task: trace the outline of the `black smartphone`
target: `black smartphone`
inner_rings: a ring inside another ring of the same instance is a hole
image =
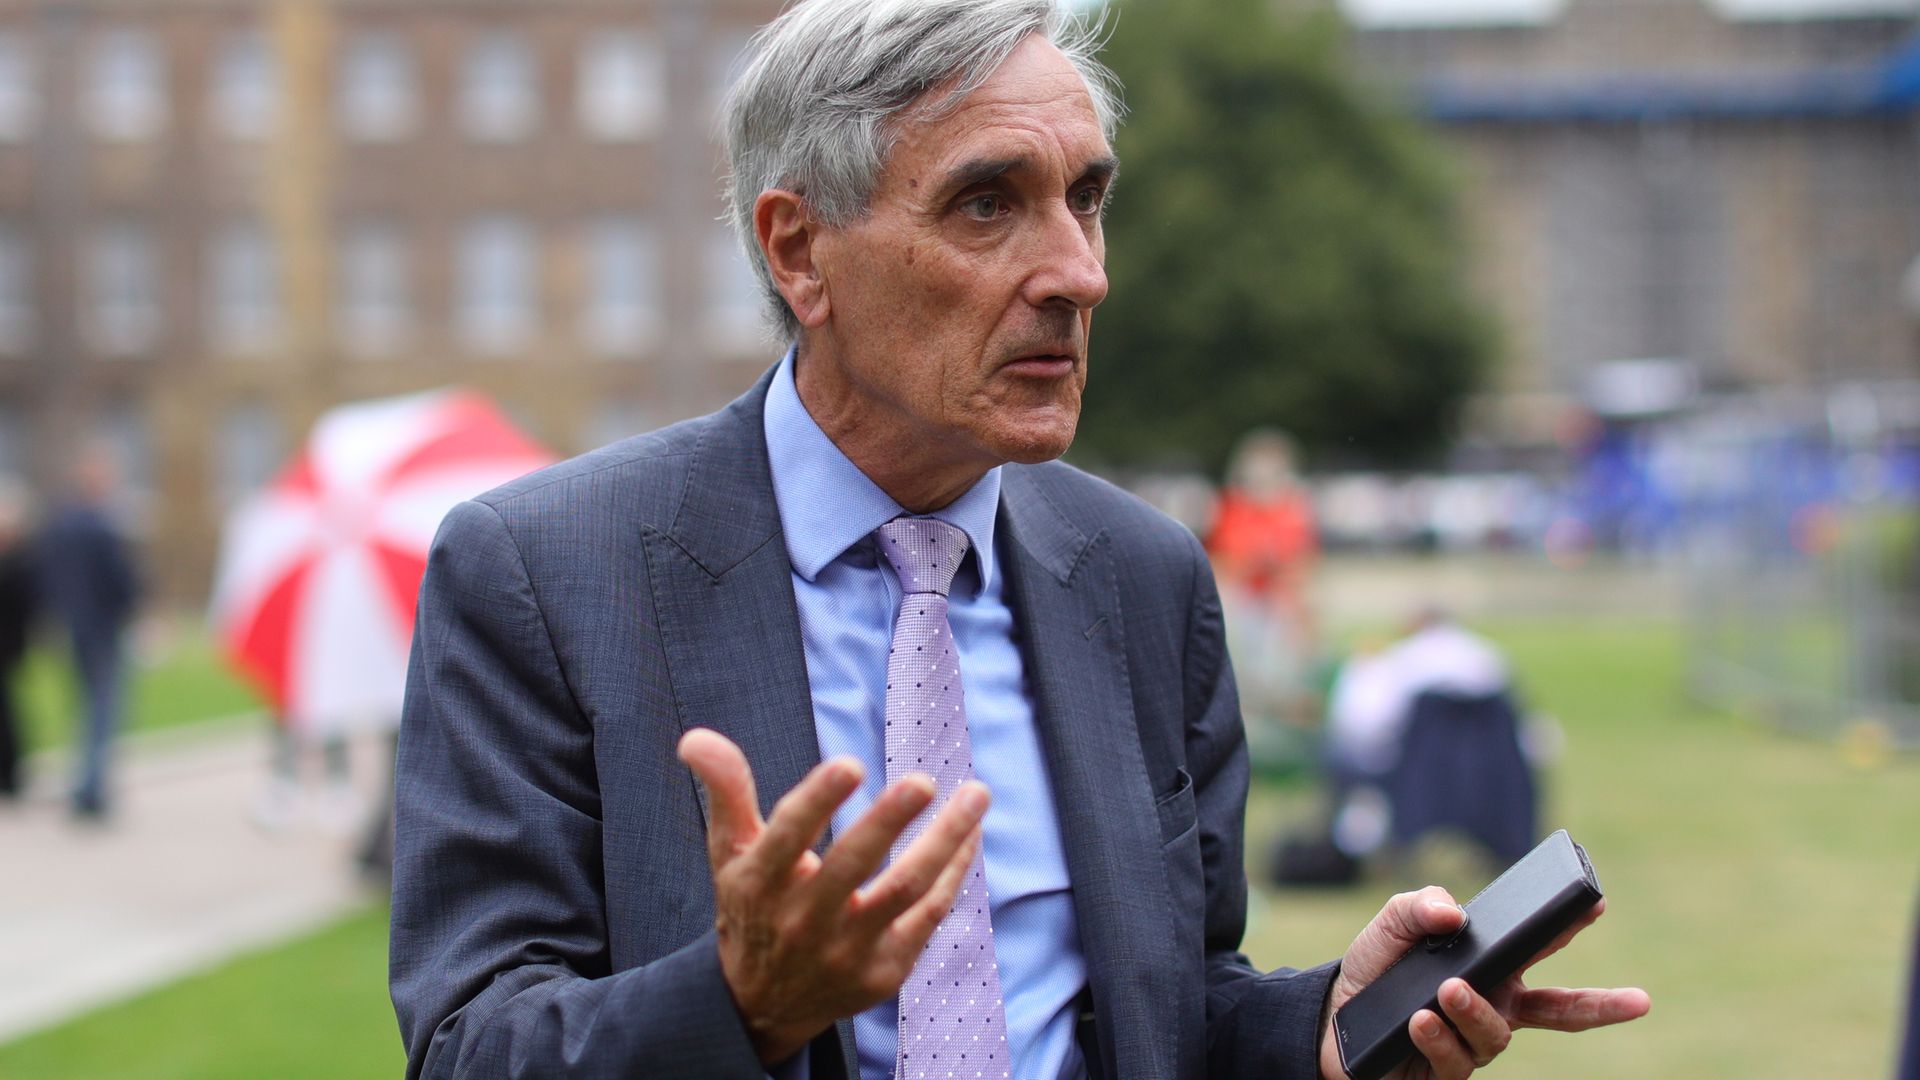
[[[1333,1021],[1342,1064],[1352,1080],[1378,1080],[1414,1053],[1408,1026],[1414,1013],[1423,1008],[1439,1012],[1437,993],[1444,980],[1459,976],[1483,994],[1514,973],[1601,900],[1603,894],[1586,852],[1563,829],[1552,834],[1464,905],[1467,921],[1456,933],[1420,943],[1336,1011]]]

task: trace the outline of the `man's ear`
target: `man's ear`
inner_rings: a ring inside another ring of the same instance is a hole
[[[775,189],[762,192],[757,198],[754,210],[754,224],[757,239],[765,256],[774,284],[803,328],[815,329],[824,324],[830,311],[827,283],[815,258],[814,244],[818,236],[817,226],[809,219],[803,198],[796,193]]]

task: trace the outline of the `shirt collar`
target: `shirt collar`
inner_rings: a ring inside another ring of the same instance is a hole
[[[763,421],[775,497],[791,566],[801,578],[811,583],[826,566],[881,525],[908,512],[869,479],[822,431],[799,399],[794,377],[795,353],[791,348],[782,360],[767,393]],[[994,566],[994,533],[1002,471],[996,466],[954,502],[930,515],[965,531],[976,561],[982,591],[991,583]]]

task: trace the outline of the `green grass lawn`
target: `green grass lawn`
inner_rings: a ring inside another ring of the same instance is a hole
[[[131,666],[126,721],[128,731],[150,731],[258,709],[260,699],[228,670],[209,640],[198,632],[175,636],[154,654]],[[15,690],[27,751],[70,744],[82,705],[64,650],[43,644],[30,651],[18,675]]]
[[[1654,997],[1654,1013],[1636,1025],[1578,1036],[1526,1033],[1491,1075],[1554,1080],[1621,1078],[1878,1080],[1888,1075],[1920,876],[1920,761],[1909,756],[1872,769],[1848,765],[1832,746],[1777,734],[1734,717],[1690,707],[1680,697],[1679,633],[1661,624],[1562,620],[1506,623],[1494,631],[1511,652],[1532,705],[1559,718],[1569,738],[1563,759],[1547,779],[1546,828],[1566,826],[1589,849],[1611,901],[1608,917],[1538,972],[1542,979],[1577,985],[1643,984]],[[374,910],[305,940],[258,954],[0,1049],[0,1077],[57,1080],[394,1077],[402,1067],[384,982],[384,910]],[[1312,963],[1335,956],[1398,883],[1381,881],[1341,893],[1256,893],[1248,950],[1264,965]],[[1298,787],[1257,791],[1250,811],[1249,850],[1257,854],[1283,823],[1306,812],[1312,794]],[[1482,883],[1465,863],[1441,860],[1433,865],[1462,899]]]
[[[387,913],[383,905],[354,916],[311,937],[246,957],[0,1048],[0,1076],[14,1080],[268,1080],[343,1080],[400,1077],[405,1064],[394,1017],[385,992]]]
[[[1602,621],[1591,623],[1511,623],[1493,629],[1516,663],[1531,705],[1560,719],[1569,741],[1547,782],[1544,828],[1566,827],[1589,851],[1610,901],[1607,916],[1565,952],[1542,965],[1535,980],[1570,985],[1643,985],[1655,1001],[1652,1015],[1634,1025],[1577,1036],[1531,1032],[1517,1040],[1500,1075],[1574,1080],[1623,1077],[1880,1079],[1889,1076],[1920,879],[1920,763],[1909,756],[1876,768],[1852,767],[1829,745],[1788,736],[1683,702],[1678,633],[1665,627]],[[1314,963],[1338,954],[1389,893],[1412,882],[1378,881],[1353,891],[1260,893],[1247,950],[1263,965]],[[1300,790],[1258,793],[1250,810],[1249,851],[1260,852],[1282,823],[1310,812],[1311,797]],[[1485,874],[1441,859],[1444,881],[1464,899],[1484,883]]]

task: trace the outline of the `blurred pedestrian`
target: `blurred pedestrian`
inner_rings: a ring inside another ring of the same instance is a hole
[[[17,720],[13,690],[15,676],[28,644],[36,608],[37,591],[28,535],[29,501],[23,486],[9,478],[0,480],[0,799],[13,800],[20,796],[23,784],[19,763],[24,750]]]
[[[363,807],[351,781],[350,752],[345,734],[335,731],[308,735],[294,730],[286,718],[275,715],[271,722],[270,776],[255,800],[250,813],[255,823],[267,831],[278,832],[305,818],[329,831],[349,832],[358,826]],[[324,774],[322,787],[312,790],[303,782],[301,763],[312,752],[317,752]]]
[[[1311,503],[1298,476],[1292,441],[1280,431],[1265,429],[1249,433],[1237,446],[1206,546],[1219,578],[1231,652],[1236,659],[1242,703],[1250,718],[1249,736],[1259,753],[1260,721],[1304,721],[1309,698],[1307,672],[1314,634],[1307,589],[1319,550]]]
[[[120,725],[124,686],[123,638],[138,601],[138,583],[128,545],[108,514],[119,476],[107,448],[94,445],[75,462],[66,501],[53,512],[40,535],[37,554],[43,595],[51,612],[61,620],[70,638],[73,665],[85,702],[79,750],[80,766],[73,798],[73,812],[79,820],[102,821],[109,808],[108,762],[110,745]]]

